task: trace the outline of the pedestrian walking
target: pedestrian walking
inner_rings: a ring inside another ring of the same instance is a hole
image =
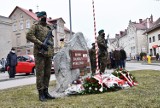
[[[159,59],[159,53],[157,53],[156,56],[156,61],[160,60]]]
[[[46,22],[47,18],[47,15],[45,11],[42,11],[37,14],[39,21],[34,24],[28,32],[26,36],[27,40],[34,43],[34,53],[36,69],[36,85],[39,95],[39,100],[42,101],[46,101],[48,99],[55,99],[55,97],[51,96],[48,91],[50,78],[51,73],[51,69],[52,59],[54,52],[53,46],[48,45],[44,44],[43,43],[47,35],[47,34],[51,28]],[[45,50],[44,54],[40,53],[40,49],[43,48]],[[54,42],[52,37],[51,39],[50,37],[50,42]]]
[[[7,65],[9,68],[9,72],[8,70],[9,74],[9,78],[15,78],[16,71],[17,61],[17,56],[15,52],[15,50],[13,47],[7,56]]]

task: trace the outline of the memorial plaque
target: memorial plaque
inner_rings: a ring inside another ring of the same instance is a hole
[[[88,55],[86,50],[70,50],[71,62],[71,69],[82,68],[83,68],[87,67],[88,59]]]

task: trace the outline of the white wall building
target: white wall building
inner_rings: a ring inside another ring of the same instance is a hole
[[[33,43],[29,42],[26,38],[26,34],[30,28],[38,19],[35,11],[35,14],[32,9],[27,10],[22,8],[18,6],[16,6],[14,10],[13,10],[9,16],[10,20],[11,18],[12,26],[12,34],[10,35],[12,38],[12,47],[16,47],[15,48],[17,52],[17,55],[26,54],[33,54]],[[54,30],[54,46],[55,50],[53,51],[57,52],[59,50],[60,46],[60,39],[63,38],[69,38],[66,36],[70,36],[68,32],[68,30],[64,25],[65,23],[63,19],[61,18],[52,19],[50,16],[47,20],[49,24],[56,24],[57,28],[57,29]]]
[[[12,45],[11,32],[11,26],[12,28],[11,20],[9,18],[2,16],[0,16],[0,60],[2,58],[6,58],[7,56],[7,55],[11,49]]]
[[[145,33],[148,38],[148,49],[149,49],[148,53],[153,56],[157,56],[156,55],[158,52],[160,55],[160,17],[158,20],[154,22],[153,26],[150,27]]]
[[[129,56],[133,58],[131,59],[135,59],[137,54],[140,54],[142,52],[146,53],[148,52],[147,37],[144,33],[147,29],[148,28],[153,24],[153,17],[152,14],[150,18],[143,19],[145,20],[139,19],[138,23],[130,21],[129,20],[129,24],[126,30],[124,31],[120,31],[120,34],[116,34],[116,41],[118,42],[113,42],[115,43],[113,44],[118,43],[116,47],[121,48],[122,46],[126,52],[128,57]]]

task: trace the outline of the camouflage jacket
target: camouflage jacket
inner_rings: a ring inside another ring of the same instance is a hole
[[[107,53],[107,45],[105,39],[106,38],[103,38],[100,34],[97,38],[97,42],[99,49],[99,53]]]
[[[29,40],[29,41],[34,43],[34,55],[36,56],[39,52],[39,51],[41,48],[42,43],[44,42],[45,38],[46,37],[48,32],[50,28],[49,25],[43,26],[39,23],[41,22],[36,22],[30,29],[27,33],[26,35],[26,39]],[[48,57],[52,57],[54,53],[54,49],[53,46],[48,45],[50,46],[48,46],[48,51],[45,51],[44,56]],[[50,41],[53,42],[53,38],[51,38]]]
[[[90,60],[93,61],[97,60],[96,59],[96,52],[95,48],[92,47],[89,51]]]

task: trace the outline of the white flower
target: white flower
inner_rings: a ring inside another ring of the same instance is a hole
[[[96,91],[99,89],[95,88]]]
[[[89,91],[90,90],[93,88],[89,87]]]

